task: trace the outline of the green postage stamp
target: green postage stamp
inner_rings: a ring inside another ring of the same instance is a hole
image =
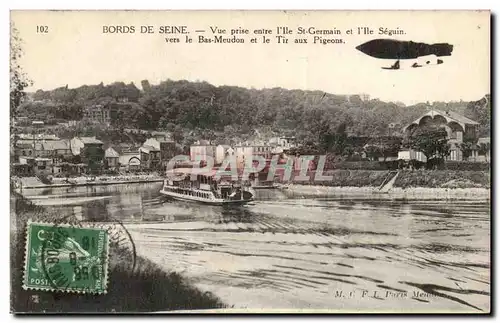
[[[65,224],[55,224],[28,222],[27,233],[23,288],[28,289],[84,293],[102,294],[106,293],[108,278],[109,240],[108,232],[104,229],[76,227]]]

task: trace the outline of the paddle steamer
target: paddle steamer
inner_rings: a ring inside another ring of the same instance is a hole
[[[192,201],[214,205],[240,205],[248,203],[254,200],[251,187],[240,180],[236,181],[231,180],[230,174],[215,170],[208,170],[201,168],[176,168],[168,171],[166,179],[160,193],[175,199]]]

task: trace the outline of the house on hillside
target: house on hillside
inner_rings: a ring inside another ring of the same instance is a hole
[[[33,157],[35,156],[34,149],[34,142],[31,140],[17,140],[14,144],[13,150],[15,158],[17,162],[21,156],[26,157]]]
[[[84,112],[83,121],[84,121],[92,123],[96,123],[105,124],[109,126],[111,122],[111,109],[109,106],[99,105],[91,105],[93,106],[86,107],[83,112]]]
[[[210,141],[206,140],[199,140],[194,144],[190,146],[190,159],[193,161],[197,160],[200,161],[206,161],[210,159],[215,159],[216,151],[216,146],[211,144]]]
[[[216,148],[215,164],[220,164],[227,158],[231,156],[234,156],[235,152],[235,151],[231,146],[227,145],[218,145]]]
[[[30,173],[34,174],[36,176],[47,176],[53,174],[53,163],[52,159],[48,158],[38,157],[20,157],[19,161],[19,165],[24,165],[28,168]]]
[[[141,165],[142,169],[146,169],[153,170],[158,169],[161,165],[161,151],[159,148],[152,146],[148,145],[144,145],[139,148],[140,154]]]
[[[97,147],[98,147],[102,148],[103,144],[103,142],[99,140],[94,136],[92,137],[74,137],[70,142],[71,150],[73,155],[81,155],[86,148]]]
[[[296,146],[297,142],[295,137],[293,136],[282,136],[280,137],[273,137],[269,139],[269,144],[272,145],[280,147],[285,151]]]
[[[171,135],[169,132],[157,131],[152,131],[151,134],[152,138],[153,138],[159,141],[170,141],[171,139]]]
[[[122,144],[113,148],[118,152],[119,156],[118,163],[121,170],[129,171],[133,171],[140,170],[141,166],[141,152],[139,151],[139,147]]]
[[[40,150],[42,153],[40,156],[51,158],[56,162],[62,162],[71,158],[72,157],[72,153],[71,149],[70,140],[55,140],[51,141],[45,141],[40,144]]]
[[[111,147],[108,147],[105,151],[104,157],[105,159],[105,167],[109,169],[118,169],[119,165],[119,159],[120,155],[119,154],[116,150]]]
[[[154,148],[158,151],[160,151],[160,161],[162,166],[166,166],[169,161],[175,156],[176,156],[178,151],[176,143],[172,140],[170,138],[167,133],[157,133],[157,135],[153,137],[146,140],[143,144],[143,146],[149,146]]]
[[[104,158],[103,142],[99,140],[95,137],[74,137],[70,142],[72,154],[75,156],[80,156],[82,162],[88,165],[91,169],[96,170],[102,165]]]
[[[263,159],[268,159],[272,158],[273,152],[273,146],[262,144],[264,143],[246,143],[235,146],[236,161],[239,168],[244,168],[246,161],[250,159],[254,156],[259,156],[265,158]]]
[[[434,109],[431,109],[408,125],[402,129],[406,137],[411,137],[417,129],[432,126],[443,128],[446,130],[448,142],[450,145],[450,154],[446,160],[461,161],[464,159],[460,147],[466,137],[473,141],[477,140],[477,130],[479,123],[457,113],[450,111],[446,112]],[[399,153],[400,159],[408,159],[406,158],[416,159],[425,162],[423,154],[418,155],[418,152],[414,152],[406,150]],[[472,156],[478,155],[473,151]]]
[[[45,141],[60,140],[60,138],[55,135],[51,134],[46,134],[40,133],[42,134],[21,134],[17,135],[17,138],[20,140],[30,140]]]

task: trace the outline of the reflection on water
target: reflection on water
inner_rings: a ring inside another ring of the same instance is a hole
[[[432,310],[489,311],[490,301],[490,212],[489,204],[429,202],[352,201],[329,199],[288,199],[285,192],[269,191],[252,205],[234,208],[217,207],[170,200],[158,194],[161,184],[137,184],[116,186],[65,188],[35,191],[31,195],[32,200],[61,213],[61,216],[73,215],[81,219],[104,222],[114,217],[125,223],[135,241],[138,253],[148,257],[166,269],[180,272],[203,289],[210,290],[227,302],[237,307],[260,308],[299,308],[395,310]]]

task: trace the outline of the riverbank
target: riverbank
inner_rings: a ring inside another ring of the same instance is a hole
[[[344,199],[383,200],[401,200],[406,201],[429,200],[465,200],[483,202],[489,202],[491,192],[489,188],[440,188],[418,187],[400,188],[402,187],[394,187],[386,192],[381,192],[378,187],[373,186],[365,187],[345,187],[327,186],[309,185],[291,184],[284,192],[289,198],[302,198],[319,197]]]
[[[25,177],[17,178],[13,180],[16,184],[18,190],[25,189],[33,189],[55,187],[67,187],[90,186],[113,185],[140,183],[162,182],[164,180],[159,175],[131,175],[107,176],[85,177],[85,176],[69,178],[53,178],[52,182],[49,184],[42,183],[37,177]]]
[[[467,171],[445,170],[402,170],[390,171],[368,170],[342,170],[338,169],[326,171],[321,175],[331,177],[328,179],[317,179],[314,172],[309,172],[309,180],[300,180],[296,178],[297,174],[291,177],[289,183],[293,184],[336,187],[380,187],[389,178],[399,173],[393,184],[394,187],[399,187],[404,189],[417,187],[432,188],[490,188],[490,171]]]
[[[482,171],[422,170],[379,171],[371,170],[332,170],[324,173],[324,176],[330,176],[330,180],[313,181],[313,175],[309,181],[292,181],[288,184],[287,195],[294,198],[307,197],[323,197],[398,200],[458,200],[463,199],[467,200],[490,201],[490,173]]]
[[[51,222],[61,217],[55,213],[50,213],[43,207],[34,205],[18,194],[11,192],[11,311],[16,313],[59,312],[145,312],[161,311],[223,308],[227,307],[220,299],[209,293],[203,292],[196,288],[183,277],[174,272],[167,272],[148,259],[137,256],[136,261],[136,269],[133,273],[128,268],[127,264],[122,264],[124,258],[117,254],[110,254],[110,273],[107,294],[98,296],[72,293],[55,293],[22,289],[22,283],[24,267],[25,237],[27,220]]]

